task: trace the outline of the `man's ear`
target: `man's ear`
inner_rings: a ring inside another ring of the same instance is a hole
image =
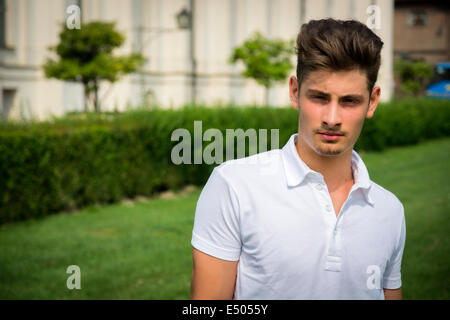
[[[297,79],[295,76],[291,76],[289,82],[289,92],[291,103],[293,108],[299,108],[298,102],[299,94],[299,88]]]
[[[381,90],[379,86],[377,86],[373,88],[371,94],[369,98],[369,106],[368,110],[366,114],[366,118],[371,118],[373,115],[377,107],[381,93]]]

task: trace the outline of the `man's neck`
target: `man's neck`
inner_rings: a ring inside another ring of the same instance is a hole
[[[351,167],[352,148],[342,154],[334,156],[322,156],[313,150],[304,142],[302,138],[298,135],[295,143],[297,152],[302,161],[311,169],[322,174],[330,192],[353,185],[354,181],[353,173]]]

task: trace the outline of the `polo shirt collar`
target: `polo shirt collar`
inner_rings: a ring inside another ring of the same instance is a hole
[[[313,181],[319,181],[323,178],[321,174],[309,168],[298,155],[295,145],[295,139],[298,134],[292,134],[286,145],[282,148],[281,152],[285,173],[287,183],[289,187],[293,187],[299,185],[307,178]],[[371,183],[367,169],[361,158],[356,151],[352,150],[351,164],[355,181],[353,188],[356,189],[360,188],[363,193],[366,200],[369,204],[373,205],[373,200],[370,194]]]

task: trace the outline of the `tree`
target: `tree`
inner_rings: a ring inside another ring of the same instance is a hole
[[[244,77],[253,79],[265,87],[265,103],[267,106],[269,88],[273,86],[276,82],[284,81],[293,67],[291,60],[294,44],[294,40],[286,41],[279,39],[269,39],[265,37],[259,32],[255,32],[252,37],[245,41],[242,45],[235,48],[230,59],[230,63],[235,63],[240,60],[246,65],[246,70],[241,73]]]
[[[124,75],[136,71],[138,67],[142,65],[145,60],[143,56],[137,53],[133,53],[129,55],[118,56],[114,56],[112,52],[116,48],[121,46],[125,42],[125,37],[120,33],[115,30],[115,23],[97,22],[91,22],[86,24],[82,24],[80,29],[68,29],[66,25],[63,25],[63,30],[59,33],[60,41],[56,47],[50,47],[49,50],[55,52],[60,59],[56,60],[48,58],[43,67],[45,73],[48,78],[54,78],[62,80],[80,82],[83,84],[85,97],[85,112],[89,109],[88,105],[89,101],[93,99],[94,108],[96,112],[100,111],[98,95],[99,86],[100,82],[105,80],[112,83],[117,81]]]
[[[412,95],[417,96],[425,90],[425,87],[431,78],[433,74],[433,66],[425,62],[419,61],[412,61],[400,59],[395,61],[394,65],[395,75],[399,78],[402,91],[408,95]]]

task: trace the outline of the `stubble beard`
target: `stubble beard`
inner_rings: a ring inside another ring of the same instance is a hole
[[[324,156],[334,156],[342,154],[344,150],[342,148],[336,147],[330,147],[322,145],[322,144],[334,146],[337,143],[323,143],[316,146],[316,152]]]
[[[324,142],[320,141],[318,142],[313,139],[314,140],[309,142],[306,140],[304,140],[304,143],[309,146],[309,148],[313,150],[316,153],[321,156],[326,156],[326,157],[339,155],[343,153],[345,151],[342,147],[338,147],[334,146],[339,142]],[[295,142],[297,146],[297,138]]]

